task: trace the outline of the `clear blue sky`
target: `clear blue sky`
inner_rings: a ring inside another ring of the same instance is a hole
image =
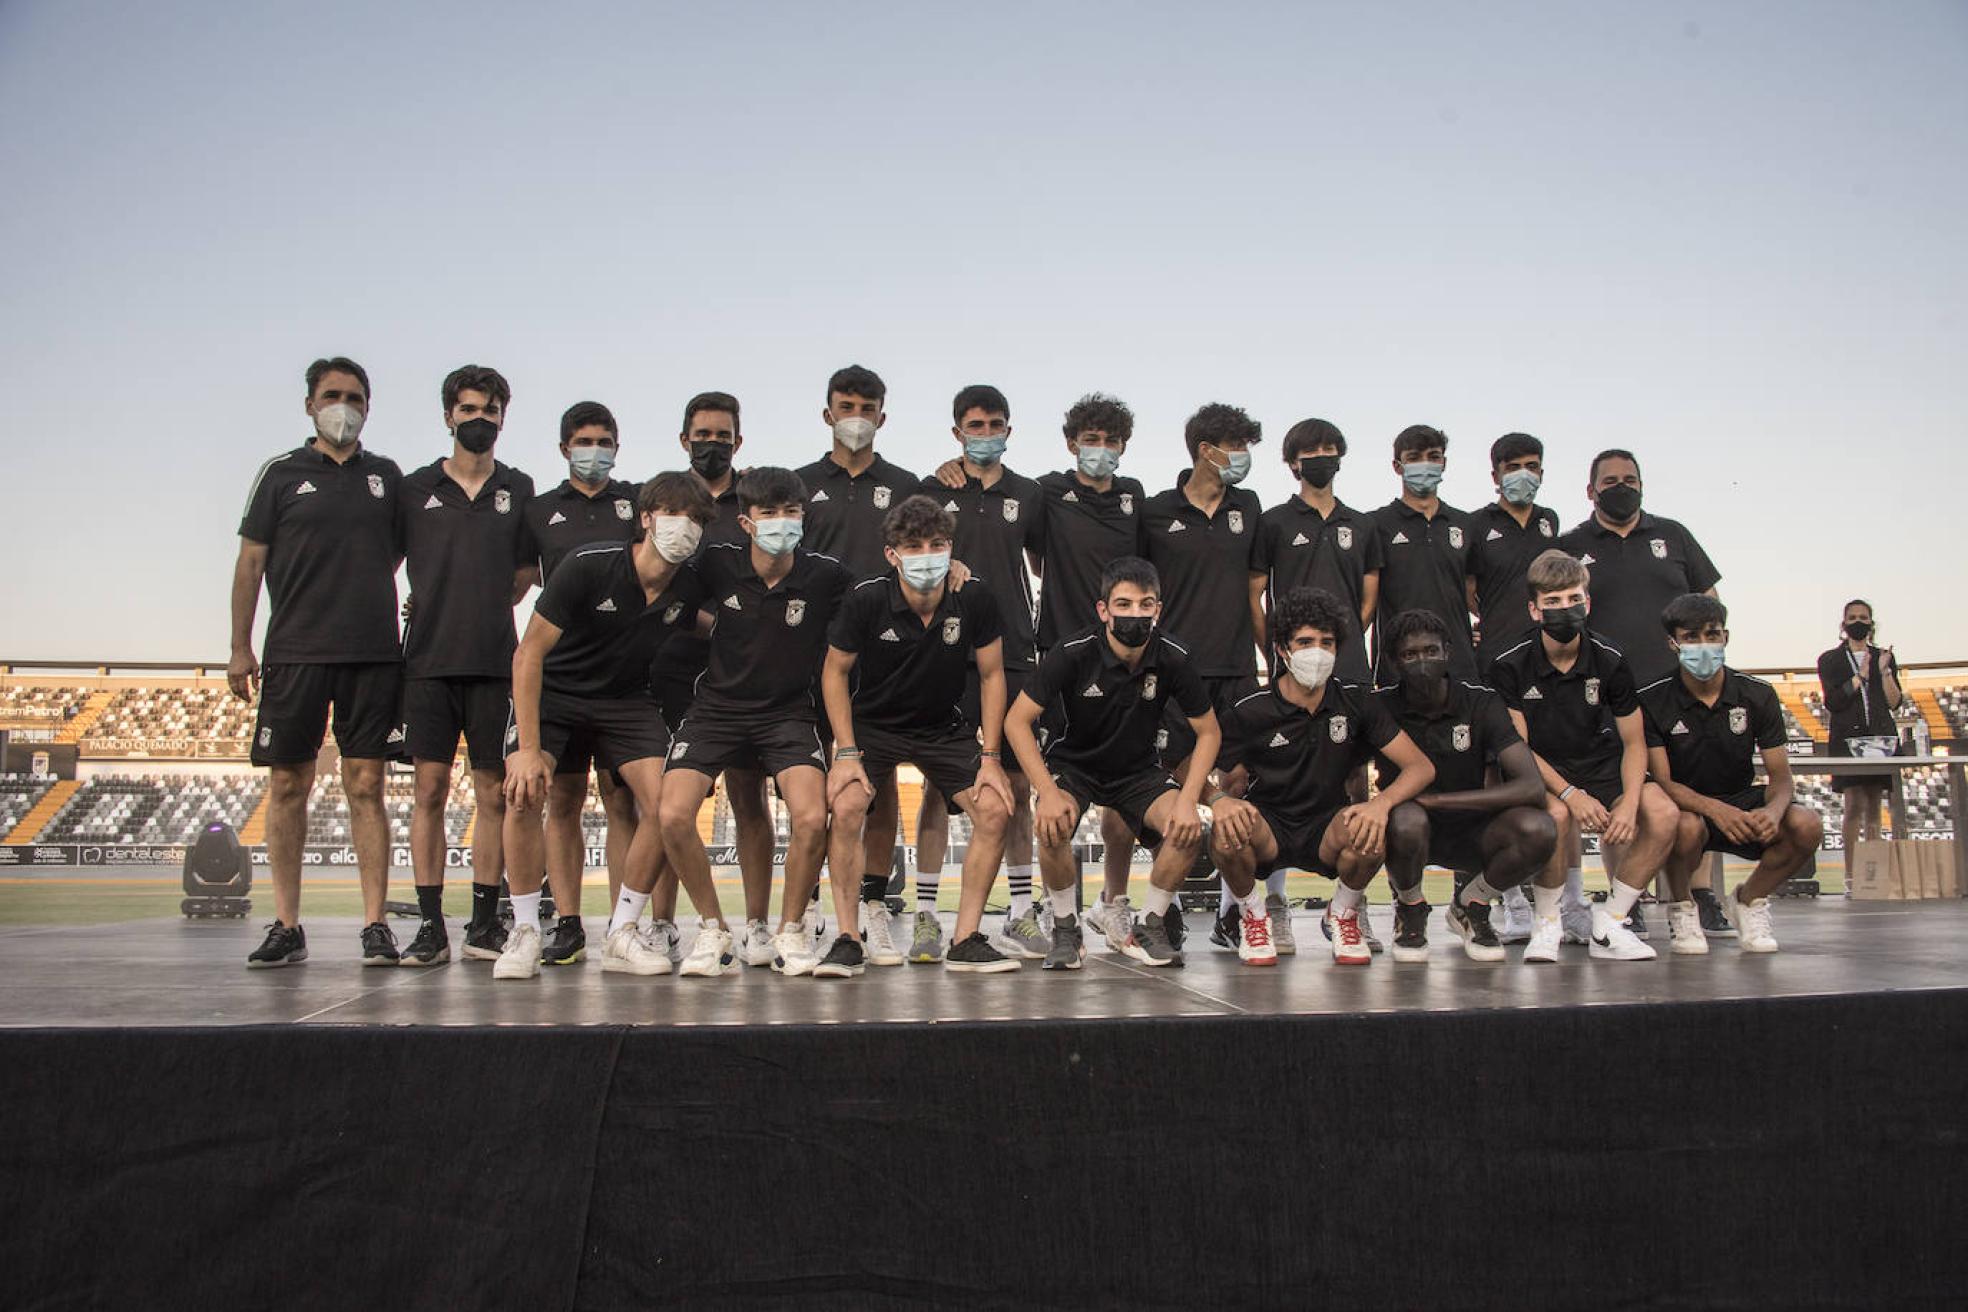
[[[1465,508],[1488,498],[1487,443],[1516,428],[1548,443],[1547,502],[1576,522],[1590,453],[1617,444],[1642,454],[1650,509],[1686,521],[1721,566],[1739,664],[1805,662],[1830,643],[1844,597],[1867,593],[1903,659],[1968,658],[1960,518],[1968,406],[1968,8],[1961,4],[1432,4],[82,5],[8,0],[0,15],[0,350],[7,403],[0,483],[9,550],[1,657],[222,658],[238,510],[257,464],[306,437],[301,370],[317,354],[350,353],[370,368],[376,395],[366,442],[410,469],[446,451],[437,385],[460,362],[495,364],[516,388],[502,457],[552,484],[556,417],[575,399],[603,399],[623,421],[627,475],[672,466],[682,401],[704,387],[742,397],[749,462],[803,463],[824,451],[823,380],[850,360],[877,368],[892,389],[882,450],[919,469],[949,453],[947,399],[963,383],[994,381],[1013,399],[1012,465],[1033,474],[1063,463],[1059,416],[1085,390],[1114,391],[1139,414],[1124,471],[1164,487],[1181,464],[1180,423],[1204,401],[1240,403],[1266,426],[1254,485],[1269,504],[1290,492],[1276,444],[1294,420],[1323,415],[1350,435],[1340,495],[1368,507],[1394,495],[1386,444],[1412,421],[1451,433],[1446,497]]]

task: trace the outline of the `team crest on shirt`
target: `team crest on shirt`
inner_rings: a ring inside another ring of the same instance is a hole
[[[1746,708],[1740,707],[1732,707],[1729,712],[1728,720],[1729,728],[1732,734],[1741,735],[1747,732],[1748,724],[1748,717]]]
[[[1169,731],[1165,728],[1159,728],[1156,733],[1155,744],[1157,752],[1166,750],[1169,744]]]
[[[494,504],[496,512],[503,515],[510,512],[512,504],[510,492],[505,489],[500,489],[495,494]]]
[[[1469,750],[1471,745],[1471,729],[1469,724],[1458,724],[1453,727],[1452,734],[1452,747],[1459,752],[1465,752]]]
[[[1651,539],[1649,544],[1652,554],[1657,558],[1666,559],[1668,554],[1665,539]]]
[[[1552,525],[1549,520],[1539,519],[1539,530],[1542,536],[1548,539],[1553,537],[1554,533]]]
[[[942,639],[945,645],[956,645],[961,635],[961,617],[949,617],[943,622],[942,631]]]
[[[1008,498],[1002,504],[1002,514],[1006,523],[1018,523],[1020,510],[1018,502]]]
[[[873,492],[873,503],[876,507],[885,509],[890,506],[892,498],[892,490],[885,486],[877,486]]]
[[[1600,704],[1600,694],[1601,682],[1599,678],[1594,677],[1584,680],[1584,693],[1586,704],[1596,706]]]
[[[1330,740],[1336,744],[1342,744],[1347,741],[1349,728],[1347,716],[1343,715],[1333,715],[1329,722],[1329,732]]]
[[[379,499],[385,497],[383,478],[377,474],[370,474],[367,478],[367,483],[372,496]]]
[[[1141,695],[1143,700],[1153,700],[1156,695],[1158,684],[1156,674],[1150,673],[1144,678]]]
[[[787,602],[786,609],[786,622],[789,627],[800,625],[803,621],[807,603],[802,599],[792,599]]]
[[[683,603],[677,602],[671,604],[664,613],[663,622],[666,626],[675,625],[683,609]]]
[[[1231,510],[1227,516],[1229,528],[1233,534],[1242,534],[1244,530],[1244,519],[1241,511]]]
[[[1119,499],[1123,515],[1130,515],[1134,514],[1133,498],[1131,493],[1121,493]]]
[[[1351,527],[1342,525],[1335,529],[1335,540],[1340,550],[1350,550],[1353,544],[1354,535]]]
[[[632,518],[633,509],[629,500],[617,497],[614,501],[615,512],[619,520],[628,521]]]
[[[1459,550],[1463,548],[1465,540],[1462,528],[1458,526],[1450,526],[1448,533],[1448,538],[1451,548]]]

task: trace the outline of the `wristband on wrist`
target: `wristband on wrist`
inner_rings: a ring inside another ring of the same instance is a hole
[[[981,758],[996,761],[1002,761],[1002,752],[998,750],[985,749],[980,752]]]
[[[1576,786],[1568,786],[1558,795],[1561,802],[1567,800],[1572,793],[1577,791]]]
[[[864,754],[863,749],[853,746],[846,746],[835,749],[835,761],[850,760],[860,760]]]

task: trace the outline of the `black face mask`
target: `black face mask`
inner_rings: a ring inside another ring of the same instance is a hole
[[[1430,659],[1413,660],[1401,666],[1401,680],[1404,698],[1412,705],[1429,706],[1439,705],[1446,700],[1450,668],[1447,659]]]
[[[1866,621],[1855,621],[1845,625],[1845,632],[1852,640],[1864,642],[1872,631],[1872,625]]]
[[[1610,521],[1623,522],[1633,517],[1640,508],[1642,497],[1641,489],[1631,485],[1620,484],[1600,490],[1597,497],[1598,508]]]
[[[692,441],[689,460],[692,469],[707,481],[720,478],[731,469],[733,444],[714,441]]]
[[[1111,617],[1110,631],[1115,641],[1126,648],[1135,649],[1145,646],[1149,640],[1154,622],[1153,616],[1132,615]]]
[[[1542,609],[1540,622],[1543,632],[1559,643],[1566,644],[1577,638],[1584,627],[1587,614],[1587,604],[1582,603],[1567,607]]]
[[[1319,489],[1327,488],[1333,481],[1340,466],[1340,456],[1312,456],[1301,460],[1298,465],[1299,478],[1310,486]]]
[[[455,437],[467,452],[480,454],[490,450],[499,435],[499,427],[488,419],[476,418],[459,424],[454,431]]]

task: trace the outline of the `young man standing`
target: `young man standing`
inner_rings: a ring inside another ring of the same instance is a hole
[[[553,573],[514,656],[512,722],[507,734],[508,845],[515,924],[493,973],[497,979],[532,978],[540,969],[539,893],[543,860],[562,868],[570,854],[563,845],[544,849],[539,811],[559,760],[577,743],[601,768],[619,773],[643,816],[656,816],[670,739],[649,686],[650,662],[667,636],[696,626],[702,594],[699,576],[685,566],[712,514],[710,498],[691,476],[674,472],[657,475],[637,493],[639,539],[632,544],[600,542],[577,548]],[[603,950],[603,969],[641,975],[668,974],[672,968],[667,936],[644,936],[638,922],[665,860],[662,834],[654,823],[638,825],[629,843],[622,887],[614,903]],[[684,973],[716,975],[730,959],[730,944],[707,867],[685,873],[687,886],[704,922]]]
[[[807,488],[791,470],[768,466],[749,469],[739,480],[738,497],[747,543],[705,546],[694,562],[712,627],[709,661],[689,710],[672,741],[660,812],[666,851],[686,890],[709,878],[709,859],[695,825],[698,813],[717,775],[733,767],[759,769],[773,777],[788,813],[789,827],[780,931],[775,936],[773,969],[794,975],[807,973],[817,961],[802,916],[815,891],[826,845],[825,751],[819,734],[815,687],[826,644],[826,631],[850,582],[846,570],[833,558],[800,548]]]
[[[1197,804],[1220,743],[1220,732],[1205,690],[1183,646],[1153,631],[1160,608],[1160,584],[1153,566],[1136,556],[1112,561],[1102,576],[1097,626],[1066,639],[1047,653],[1006,719],[1005,736],[1038,792],[1035,820],[1042,874],[1053,909],[1053,944],[1042,968],[1078,970],[1085,952],[1074,896],[1079,874],[1071,840],[1088,805],[1104,806],[1156,851],[1144,917],[1119,948],[1149,966],[1181,965],[1181,953],[1169,940],[1165,918],[1200,849],[1202,830]],[[1179,784],[1159,762],[1156,740],[1170,699],[1180,707],[1197,739],[1188,776]],[[1063,707],[1063,726],[1041,751],[1034,729],[1040,714],[1056,699]]]
[[[1270,916],[1257,876],[1279,867],[1310,870],[1339,880],[1332,902],[1331,951],[1338,965],[1368,965],[1372,958],[1361,923],[1366,885],[1381,866],[1390,814],[1429,785],[1434,769],[1388,713],[1385,704],[1360,685],[1342,682],[1334,676],[1338,654],[1352,623],[1350,608],[1329,592],[1301,586],[1280,596],[1269,620],[1274,675],[1268,689],[1247,695],[1233,706],[1226,721],[1227,736],[1250,774],[1245,799],[1213,798],[1212,857],[1242,909],[1239,956],[1250,965],[1275,965]],[[1370,801],[1351,803],[1346,781],[1379,751],[1399,770]]]
[[[1447,436],[1437,428],[1414,424],[1398,434],[1393,444],[1393,468],[1401,480],[1401,495],[1374,513],[1384,559],[1377,608],[1379,614],[1391,615],[1412,609],[1427,610],[1441,618],[1451,635],[1451,673],[1458,679],[1474,679],[1476,672],[1465,582],[1470,545],[1464,514],[1440,500],[1437,492],[1445,469]],[[1390,682],[1396,677],[1391,652],[1376,632],[1374,669],[1377,682]]]
[[[445,815],[458,738],[465,738],[476,806],[472,846],[472,906],[463,952],[469,958],[498,960],[506,944],[497,913],[503,862],[503,740],[511,706],[511,669],[516,640],[512,609],[539,578],[539,552],[525,523],[533,480],[492,456],[512,394],[504,377],[490,368],[467,364],[448,375],[440,391],[452,445],[451,454],[405,476],[398,494],[400,529],[412,603],[404,640],[403,723],[406,753],[415,765],[415,795],[410,843],[421,923],[400,964],[421,967],[448,961],[451,953],[442,908],[446,839]]]
[[[1530,749],[1524,744],[1500,698],[1486,687],[1453,678],[1448,671],[1449,634],[1439,616],[1417,609],[1388,618],[1385,637],[1395,659],[1399,682],[1374,694],[1409,739],[1426,755],[1435,772],[1430,788],[1391,814],[1386,843],[1389,879],[1397,894],[1394,960],[1425,960],[1428,907],[1422,889],[1424,867],[1431,865],[1455,871],[1459,881],[1446,917],[1472,960],[1499,961],[1506,955],[1490,922],[1490,903],[1502,893],[1520,886],[1548,865],[1557,841],[1557,828],[1544,806],[1545,788]],[[1381,758],[1382,777],[1391,773],[1392,761]]]
[[[1570,831],[1600,834],[1602,859],[1613,880],[1607,901],[1593,907],[1589,952],[1595,959],[1652,960],[1656,951],[1620,923],[1664,862],[1674,841],[1678,811],[1657,785],[1646,782],[1647,756],[1643,723],[1632,677],[1620,652],[1587,631],[1589,574],[1583,564],[1555,548],[1535,557],[1527,571],[1527,588],[1537,635],[1498,655],[1490,670],[1494,686],[1509,708],[1513,724],[1534,752],[1548,795],[1546,804],[1564,843]],[[1557,910],[1565,873],[1557,851],[1533,888],[1535,923],[1524,961],[1555,962],[1563,933]]]
[[[1703,954],[1708,950],[1700,916],[1689,896],[1691,877],[1707,852],[1725,852],[1757,863],[1753,872],[1722,905],[1746,952],[1769,953],[1779,949],[1771,927],[1769,895],[1813,857],[1822,839],[1822,818],[1795,802],[1786,746],[1787,733],[1779,697],[1768,683],[1726,667],[1727,610],[1719,600],[1703,594],[1686,594],[1669,603],[1661,617],[1679,663],[1679,672],[1642,688],[1651,774],[1681,811],[1666,875],[1673,900],[1667,908],[1674,953]],[[1754,786],[1755,763],[1759,752],[1769,780],[1765,787]]]
[[[884,527],[892,573],[865,580],[850,590],[831,628],[822,688],[836,746],[827,791],[832,823],[828,863],[839,935],[814,970],[815,976],[858,976],[865,962],[898,967],[905,959],[888,935],[869,939],[873,955],[865,954],[857,932],[860,916],[874,925],[887,921],[886,877],[867,874],[855,880],[863,859],[869,806],[879,786],[904,762],[914,764],[952,809],[961,810],[972,821],[955,936],[943,963],[949,970],[988,973],[1018,969],[1020,962],[997,951],[980,931],[981,916],[1000,861],[1012,798],[1000,763],[1005,697],[1001,633],[995,599],[978,581],[958,592],[947,586],[955,534],[955,518],[927,496],[915,494],[890,511]],[[964,685],[974,668],[980,687],[981,720],[967,717],[960,706]],[[873,851],[893,842],[892,832],[867,842]],[[858,689],[849,691],[858,666]]]
[[[315,360],[306,371],[304,408],[315,431],[308,443],[265,462],[252,485],[239,528],[240,544],[231,591],[230,690],[244,702],[260,694],[250,760],[269,771],[267,842],[276,913],[263,942],[246,960],[250,968],[282,967],[307,960],[306,938],[299,921],[300,881],[309,796],[331,707],[363,897],[362,965],[394,966],[400,958],[394,935],[384,921],[391,839],[382,794],[384,766],[396,736],[402,665],[397,626],[396,568],[401,556],[395,508],[401,473],[395,462],[364,449],[358,440],[369,412],[370,384],[362,366],[345,357]],[[263,579],[270,599],[264,672],[252,649],[254,616]]]

